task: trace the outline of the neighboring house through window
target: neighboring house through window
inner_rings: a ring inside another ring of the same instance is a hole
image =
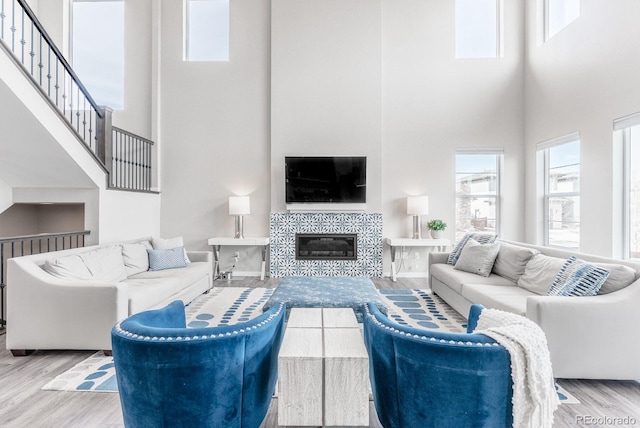
[[[98,105],[105,105],[117,110],[124,108],[124,0],[72,0],[72,67],[92,97]]]
[[[542,163],[544,196],[543,200],[544,226],[544,244],[550,246],[579,249],[580,243],[580,142],[578,132],[566,136],[539,143],[537,147],[540,159]]]
[[[497,234],[499,229],[500,179],[500,172],[503,153],[503,149],[457,149],[456,154],[456,225],[455,238],[457,242],[467,232],[477,232]]]
[[[455,0],[455,52],[456,58],[497,58],[501,57],[501,0]]]
[[[185,0],[184,25],[184,61],[229,61],[229,0]]]

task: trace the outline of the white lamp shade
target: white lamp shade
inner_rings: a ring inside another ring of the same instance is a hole
[[[250,200],[249,196],[233,196],[229,198],[229,215],[243,215],[250,214]]]
[[[424,215],[429,213],[429,207],[428,196],[411,196],[407,198],[407,214],[412,215]]]

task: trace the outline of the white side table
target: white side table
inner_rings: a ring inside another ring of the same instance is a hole
[[[423,239],[401,238],[386,238],[386,241],[390,248],[391,262],[391,277],[393,282],[397,282],[396,271],[396,250],[399,246],[403,252],[404,247],[433,247],[440,251],[445,251],[447,246],[451,246],[451,241],[448,239]]]
[[[262,247],[262,253],[261,274],[260,279],[265,280],[266,260],[266,255],[269,244],[269,237],[259,237],[238,239],[229,237],[215,237],[208,240],[208,245],[213,246],[214,264],[214,279],[220,276],[220,250],[222,246],[258,246]]]

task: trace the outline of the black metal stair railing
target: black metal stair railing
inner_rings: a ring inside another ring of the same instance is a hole
[[[152,142],[128,132],[111,127],[111,110],[96,103],[28,5],[25,0],[0,0],[0,47],[4,48],[61,116],[100,165],[110,176],[108,183],[109,187],[125,190],[152,191]],[[111,171],[112,165],[136,165],[137,170],[130,169],[125,171],[123,180],[123,170]],[[111,147],[114,141],[123,141],[120,148]],[[144,166],[138,166],[141,162],[140,153],[145,155]],[[118,151],[117,162],[109,155]],[[121,134],[128,136],[120,140],[115,138]],[[120,178],[110,177],[115,174],[121,174]]]
[[[0,330],[4,329],[7,323],[6,314],[7,263],[8,258],[18,257],[28,255],[81,247],[85,247],[85,236],[90,234],[89,230],[71,232],[28,235],[4,238],[0,238]]]
[[[113,188],[130,190],[145,191],[150,191],[152,184],[152,151],[154,142],[141,137],[116,127],[112,127],[113,132],[110,146],[111,150],[107,154],[107,159],[111,159],[111,163],[108,167],[111,173],[109,186]]]

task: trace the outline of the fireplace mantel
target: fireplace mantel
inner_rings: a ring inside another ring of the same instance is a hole
[[[382,277],[382,215],[378,213],[351,213],[337,212],[329,213],[325,212],[311,213],[271,213],[270,222],[270,269],[271,277],[297,276],[342,276],[365,277]],[[356,240],[357,256],[355,260],[296,260],[296,234],[353,234],[357,236]]]

